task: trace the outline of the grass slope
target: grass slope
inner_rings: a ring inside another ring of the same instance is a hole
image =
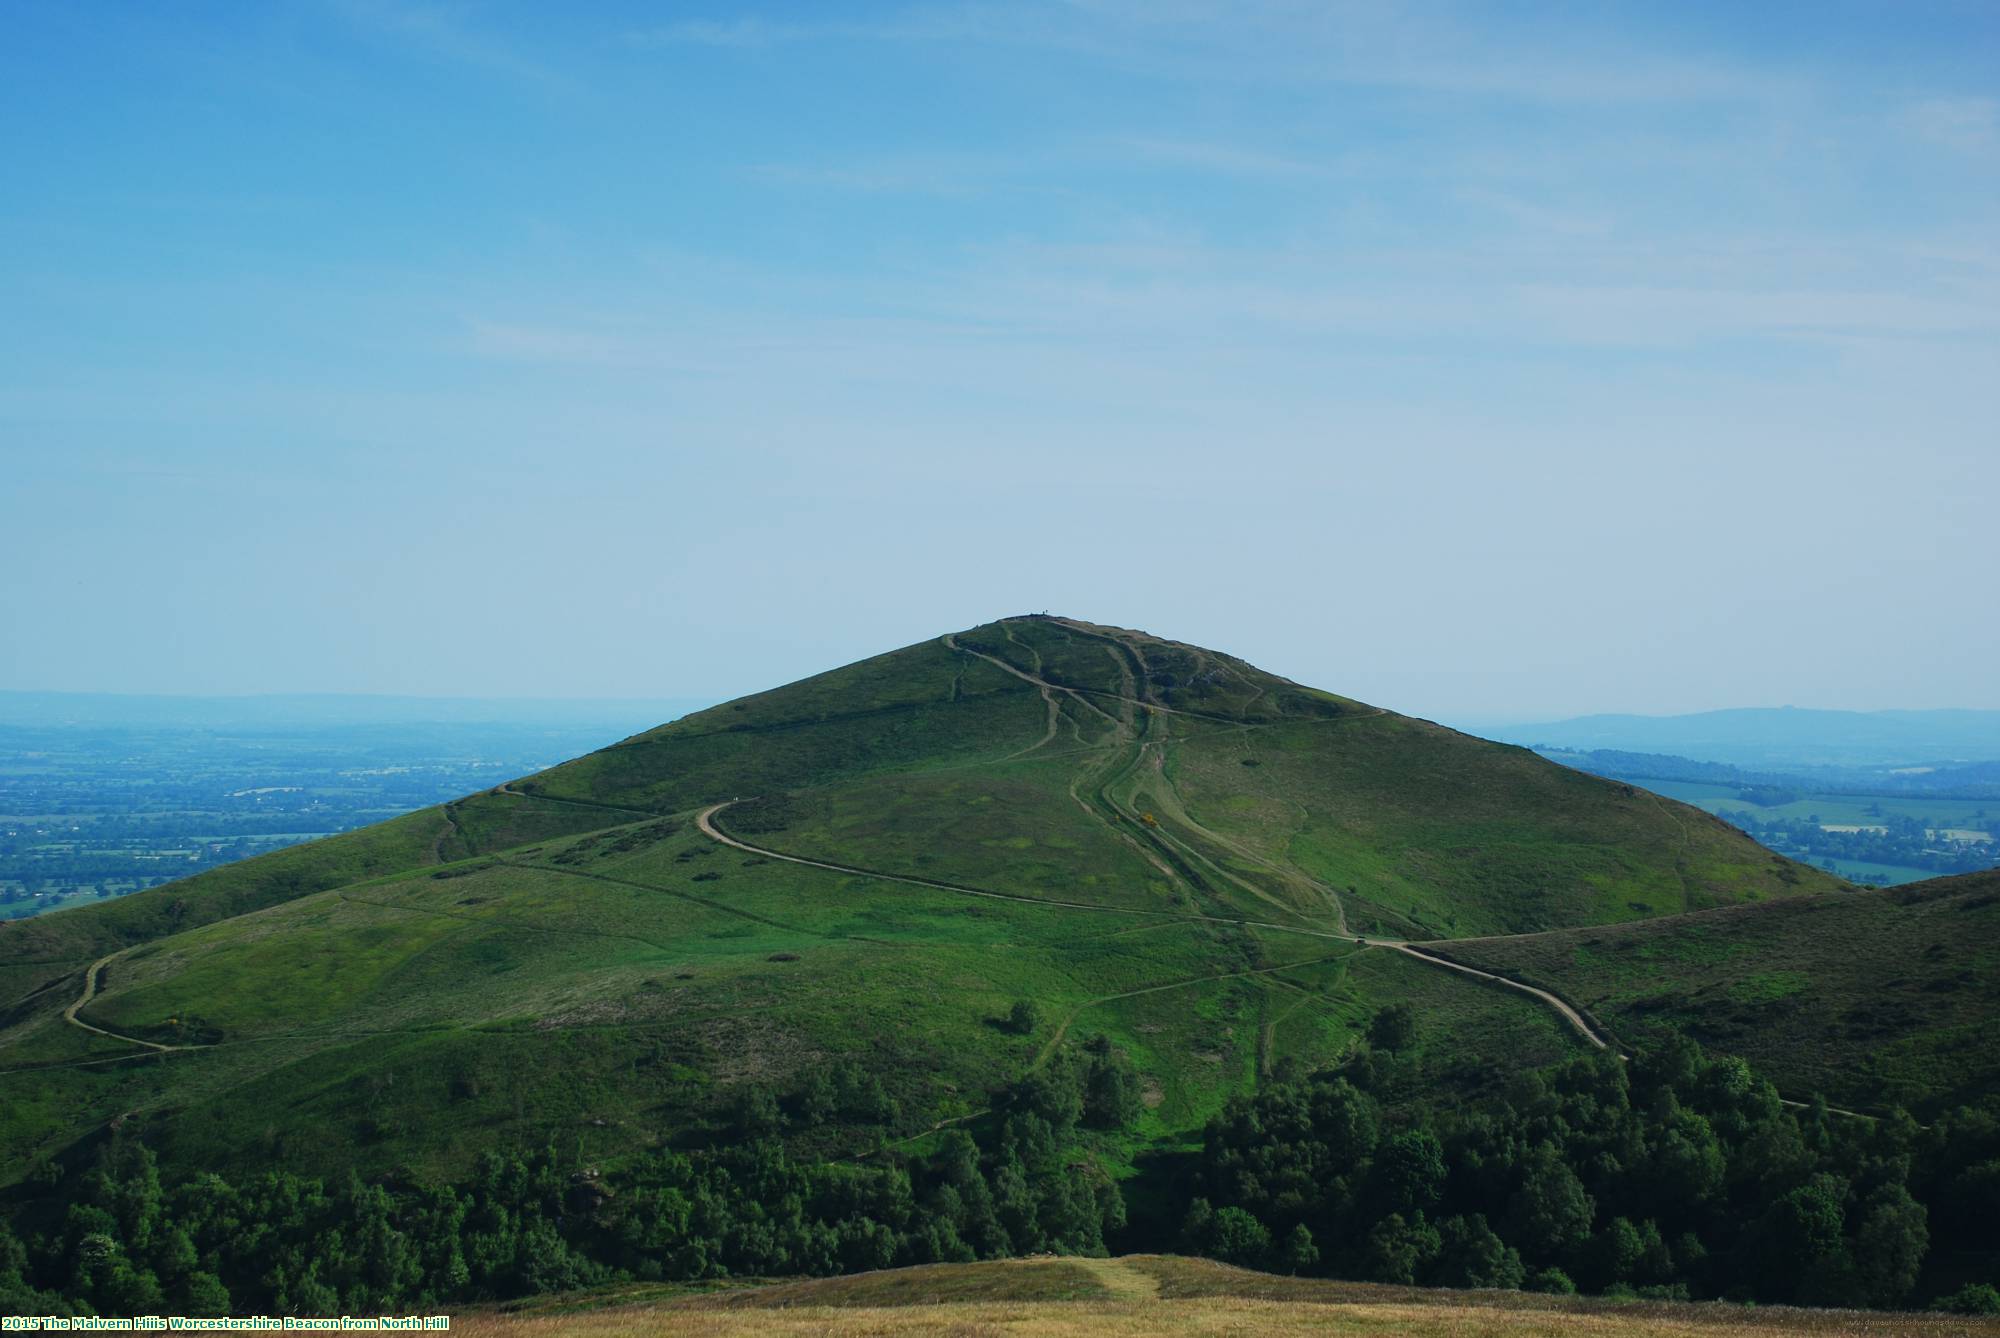
[[[1038,616],[977,627],[715,708],[491,792],[112,902],[0,929],[0,1184],[40,1160],[76,1154],[114,1118],[140,1118],[162,1155],[178,1165],[455,1173],[481,1150],[561,1140],[566,1151],[603,1159],[716,1134],[730,1096],[747,1082],[783,1089],[808,1068],[851,1059],[880,1074],[902,1107],[899,1139],[981,1113],[993,1089],[1092,1035],[1108,1036],[1138,1063],[1149,1103],[1139,1133],[1103,1149],[1114,1164],[1187,1135],[1286,1057],[1311,1067],[1344,1054],[1384,1003],[1410,1001],[1428,1016],[1440,1080],[1486,1082],[1516,1064],[1558,1056],[1576,1040],[1535,1000],[1354,942],[1356,931],[1422,938],[1585,925],[1823,890],[1835,881],[1779,859],[1692,808],[1260,672],[1234,658],[1125,630]],[[695,820],[718,803],[717,826],[754,846],[843,867],[815,868],[719,845]],[[1029,1037],[993,1025],[1015,999],[1035,1000],[1044,1021]],[[824,1154],[864,1152],[874,1132],[829,1128]],[[92,998],[69,1019],[94,962]]]
[[[2000,1013],[2000,872],[1932,880],[1887,891],[1827,894],[1639,923],[1450,945],[1442,951],[1456,959],[1554,989],[1589,1008],[1629,1044],[1668,1030],[1681,1030],[1713,1049],[1742,1055],[1791,1093],[1819,1092],[1835,1103],[1864,1108],[1900,1103],[1922,1114],[2000,1089],[2000,1043],[1991,1024]]]
[[[331,888],[564,833],[600,828],[622,818],[596,809],[487,792],[409,814],[376,825],[287,848],[114,900],[21,921],[0,922],[0,998],[15,999],[106,954]]]
[[[964,1333],[1057,1336],[1088,1334],[1287,1334],[1542,1335],[1552,1333],[1670,1338],[1698,1335],[1877,1335],[1881,1338],[1939,1338],[2000,1333],[2000,1321],[1941,1316],[1739,1307],[1720,1304],[1625,1303],[1509,1292],[1441,1291],[1274,1276],[1198,1259],[1137,1255],[1105,1260],[1041,1258],[910,1268],[692,1296],[608,1297],[605,1305],[572,1298],[453,1316],[453,1329],[488,1338],[534,1338],[561,1333],[603,1338],[667,1332],[691,1335],[786,1333],[825,1335]]]

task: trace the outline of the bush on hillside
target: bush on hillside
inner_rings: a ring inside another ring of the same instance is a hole
[[[1933,1309],[1962,1315],[2000,1315],[2000,1290],[1989,1284],[1975,1283],[1967,1285],[1956,1292],[1940,1299],[1934,1304]]]
[[[1020,1035],[1032,1034],[1039,1024],[1039,1011],[1032,1001],[1024,999],[1015,1001],[1007,1014],[1004,1025],[1007,1030]]]

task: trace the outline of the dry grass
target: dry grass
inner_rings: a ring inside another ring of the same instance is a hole
[[[1444,1303],[1357,1305],[1205,1297],[1199,1300],[964,1302],[888,1307],[811,1306],[786,1309],[700,1309],[676,1306],[619,1309],[557,1316],[455,1316],[452,1332],[492,1338],[687,1336],[782,1335],[954,1335],[965,1338],[1001,1335],[1066,1338],[1072,1335],[1271,1335],[1388,1334],[1463,1338],[1603,1335],[1607,1338],[1704,1338],[1719,1331],[1717,1324],[1684,1313],[1510,1309]],[[1773,1312],[1724,1326],[1730,1334],[1906,1335],[1942,1338],[1994,1329],[1944,1317],[1880,1316],[1849,1312]]]
[[[1016,1335],[1063,1338],[1073,1335],[1437,1335],[1452,1338],[1573,1338],[1747,1338],[1751,1335],[1893,1338],[2000,1338],[2000,1323],[1947,1316],[1702,1305],[1624,1304],[1508,1293],[1452,1293],[1273,1277],[1196,1261],[1141,1256],[1107,1262],[1041,1259],[910,1269],[593,1309],[471,1313],[454,1316],[452,1331],[480,1338],[624,1338],[628,1336],[860,1335]]]

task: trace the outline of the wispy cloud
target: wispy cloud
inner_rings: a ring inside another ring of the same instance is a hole
[[[471,23],[463,5],[417,3],[412,0],[333,0],[333,10],[354,26],[424,51],[437,58],[482,69],[513,79],[553,89],[574,89],[574,82],[547,63],[525,54],[516,44],[485,33]]]
[[[872,21],[776,21],[760,17],[691,18],[627,34],[632,44],[748,49],[833,40],[970,44],[1030,48],[1092,58],[1108,65],[1177,78],[1197,77],[1225,84],[1342,85],[1549,103],[1619,104],[1769,99],[1795,92],[1793,79],[1778,70],[1740,68],[1709,53],[1673,54],[1612,38],[1591,38],[1572,23],[1523,36],[1519,25],[1492,22],[1476,8],[1302,4],[1292,0],[1020,0],[999,4],[963,2],[920,4]]]
[[[1242,177],[1292,180],[1326,177],[1336,170],[1336,164],[1228,142],[1146,137],[1131,137],[1113,141],[1109,147],[1137,160]]]
[[[1603,235],[1611,230],[1611,220],[1603,210],[1568,208],[1523,198],[1514,194],[1486,188],[1466,187],[1458,191],[1459,198],[1476,209],[1502,216],[1524,231],[1572,237]]]
[[[1923,100],[1905,109],[1900,120],[1904,126],[1924,141],[1968,154],[1988,155],[2000,149],[2000,99],[1988,97],[1942,97]]]
[[[716,363],[691,357],[681,342],[668,343],[622,331],[538,322],[494,321],[475,318],[465,321],[466,347],[476,356],[500,361],[587,366],[621,370],[695,375],[713,371]]]
[[[1033,169],[1020,157],[1003,159],[985,155],[963,154],[941,155],[886,157],[846,162],[775,162],[751,165],[742,170],[750,179],[777,186],[821,188],[870,194],[895,194],[963,198],[990,193],[1001,179],[1017,179]]]
[[[774,22],[757,16],[728,19],[688,19],[626,33],[624,40],[632,45],[665,47],[681,45],[743,49],[760,48],[832,35],[837,29],[823,25]]]
[[[1849,356],[1896,360],[1900,349],[1972,352],[2000,344],[2000,282],[1989,250],[1983,268],[1906,249],[1788,254],[1781,238],[1675,252],[1593,236],[1555,244],[1497,237],[1475,251],[1422,249],[1349,254],[1206,244],[1195,238],[1136,235],[1124,244],[997,246],[963,254],[956,263],[880,269],[790,297],[781,276],[735,276],[728,288],[761,293],[756,310],[721,297],[677,311],[557,306],[466,324],[472,353],[520,365],[699,377],[703,386],[784,386],[804,394],[887,387],[924,399],[947,391],[988,395],[996,387],[1042,403],[1177,400],[1219,382],[1287,381],[1310,399],[1341,369],[1384,363],[1452,371],[1555,353],[1586,381],[1604,351],[1690,369],[1715,369],[1718,358],[1745,373],[1760,349],[1790,363],[1830,366]]]
[[[1058,193],[1078,190],[1073,174],[1139,166],[1206,175],[1298,183],[1332,175],[1333,167],[1246,145],[1135,136],[1072,138],[1057,146],[1017,147],[1008,152],[963,151],[870,156],[865,158],[764,162],[741,169],[749,179],[777,186],[817,188],[875,194],[968,198],[1033,188]]]

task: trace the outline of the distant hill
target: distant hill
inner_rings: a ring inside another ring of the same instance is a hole
[[[2000,797],[2000,762],[1977,762],[1892,770],[1880,768],[1825,768],[1790,771],[1755,771],[1725,763],[1665,755],[1605,749],[1586,751],[1553,746],[1537,746],[1536,751],[1547,758],[1599,775],[1620,779],[1682,781],[1718,784],[1750,790],[1794,790],[1821,794],[1898,795],[1977,798]]]
[[[1782,707],[1733,709],[1673,716],[1594,715],[1546,723],[1498,727],[1483,732],[1503,741],[1586,751],[1605,750],[1671,755],[1759,770],[1784,771],[1802,768],[1889,768],[2000,760],[2000,710],[1944,710],[1853,712]]]

